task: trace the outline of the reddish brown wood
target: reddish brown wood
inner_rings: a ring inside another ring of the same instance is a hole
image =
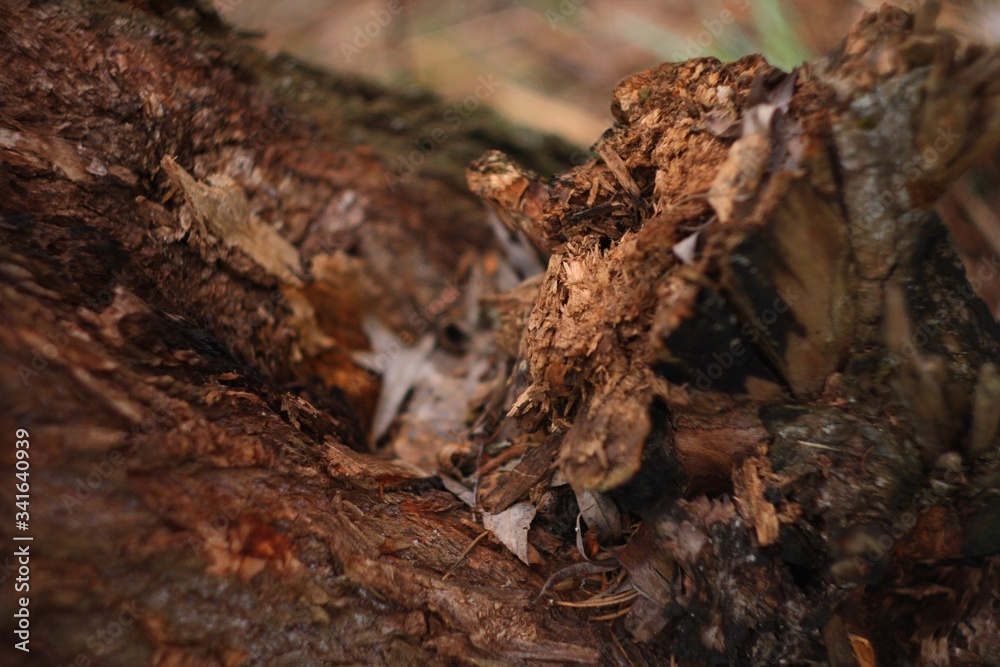
[[[442,126],[446,104],[261,55],[196,3],[61,2],[0,5],[0,418],[2,477],[13,480],[16,428],[30,433],[31,654],[1,648],[6,664],[181,665],[467,664],[828,664],[997,664],[997,639],[997,329],[965,284],[946,235],[924,213],[943,188],[996,141],[996,54],[935,31],[927,8],[916,18],[884,9],[859,23],[840,50],[788,79],[755,56],[727,65],[705,59],[635,74],[614,95],[617,126],[597,146],[598,157],[552,181],[535,175],[566,170],[572,151],[556,141],[511,130],[489,113],[473,115],[425,156],[415,146]],[[492,510],[528,501],[538,512],[525,565],[490,537],[462,556],[483,527],[441,481],[387,455],[372,456],[366,431],[379,404],[380,380],[361,361],[381,329],[396,337],[407,355],[430,336],[435,383],[463,401],[437,424],[416,419],[415,397],[386,436],[396,450],[457,478],[482,480],[478,498]],[[762,136],[735,145],[734,125],[765,98],[786,106],[790,120],[771,140],[803,151],[795,170],[761,169]],[[775,309],[734,382],[697,383],[719,350],[721,315],[751,322]],[[470,180],[506,221],[537,243],[537,255],[497,238],[462,178],[468,161],[490,149],[503,150],[477,162]],[[613,566],[634,590],[609,611],[549,605],[549,598],[579,603]],[[501,295],[519,250],[523,267],[551,252],[547,275]],[[548,575],[581,560],[574,538],[575,497],[587,504],[580,548],[599,563],[564,571],[539,598]],[[714,211],[729,221],[706,229],[685,263],[673,246]],[[13,545],[10,486],[0,497],[0,536]],[[473,361],[487,369],[472,393],[452,381]],[[899,166],[930,148],[939,156],[911,173]],[[4,609],[15,609],[12,574],[2,574]],[[549,487],[554,458],[570,485]],[[959,138],[934,148],[944,122]],[[488,331],[493,316],[501,332],[499,352]],[[5,612],[2,634],[12,638],[15,619]],[[517,423],[501,417],[519,399]],[[590,572],[588,593],[570,589]]]

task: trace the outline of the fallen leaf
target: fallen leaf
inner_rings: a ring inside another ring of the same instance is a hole
[[[632,586],[646,598],[656,603],[661,609],[670,603],[673,596],[673,588],[672,581],[675,575],[676,565],[657,542],[657,538],[647,526],[643,524],[625,547],[619,552],[617,557],[622,566],[628,571]]]
[[[771,125],[778,106],[773,104],[759,104],[748,110],[743,117],[742,135],[731,147],[726,159],[721,165],[709,190],[708,200],[722,223],[726,223],[746,210],[757,194],[767,167],[772,150]]]
[[[297,249],[273,228],[251,213],[245,193],[232,178],[219,174],[210,176],[206,183],[198,182],[189,174],[170,156],[165,156],[160,163],[172,183],[183,191],[187,204],[204,224],[207,232],[228,247],[238,247],[258,265],[287,285],[298,286],[302,284],[301,258]]]
[[[439,477],[445,489],[457,497],[469,507],[475,507],[475,494],[473,489],[450,477],[441,474]]]
[[[370,318],[364,322],[364,328],[373,349],[372,353],[354,353],[353,359],[372,370],[382,372],[382,387],[371,425],[370,440],[374,443],[386,432],[397,414],[407,394],[416,382],[434,371],[433,367],[428,368],[426,362],[434,346],[435,340],[433,334],[425,334],[412,346],[406,346],[387,328],[376,319]]]
[[[739,119],[734,111],[729,108],[714,108],[705,114],[703,121],[707,130],[714,136],[725,139],[729,139],[739,137],[740,129]]]
[[[595,531],[598,543],[607,544],[619,541],[622,534],[622,525],[620,513],[617,506],[611,498],[601,492],[585,489],[575,494],[582,517],[589,527]]]
[[[528,531],[537,511],[534,505],[526,503],[519,503],[498,514],[482,513],[483,527],[490,531],[515,555],[526,564],[530,564],[529,557]]]
[[[672,249],[675,255],[685,264],[690,266],[694,264],[694,258],[697,247],[697,243],[700,232],[695,232],[681,241],[675,244]]]

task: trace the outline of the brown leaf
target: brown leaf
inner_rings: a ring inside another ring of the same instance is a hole
[[[620,540],[622,533],[622,525],[621,516],[617,506],[611,498],[601,492],[584,489],[576,493],[576,498],[582,517],[589,527],[595,531],[599,544],[610,544]]]
[[[297,286],[302,284],[301,260],[298,250],[273,228],[251,214],[245,193],[231,178],[221,175],[215,175],[209,178],[207,184],[196,181],[171,156],[165,156],[161,161],[161,166],[174,184],[183,190],[188,205],[203,224],[207,233],[217,238],[227,247],[238,247],[266,271],[288,285]]]
[[[654,602],[662,608],[669,604],[673,595],[672,582],[675,571],[675,564],[658,544],[654,535],[647,525],[643,524],[618,555],[618,560],[628,572],[631,583],[644,597]]]

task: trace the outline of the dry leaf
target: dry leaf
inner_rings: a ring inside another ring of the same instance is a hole
[[[209,178],[207,184],[198,182],[171,157],[167,156],[161,160],[161,165],[172,182],[183,191],[187,204],[204,224],[206,232],[217,238],[227,247],[237,247],[266,271],[287,285],[298,286],[302,284],[301,260],[298,250],[275,230],[252,214],[244,192],[231,178],[223,175],[214,175]]]
[[[597,491],[585,489],[575,494],[582,517],[589,527],[595,531],[598,543],[607,544],[619,541],[622,534],[622,525],[620,513],[616,504],[606,495]]]
[[[378,402],[373,417],[370,435],[370,441],[375,442],[386,432],[399,410],[407,394],[416,382],[433,372],[434,368],[428,368],[426,362],[434,346],[434,336],[430,334],[423,335],[414,346],[406,348],[392,332],[374,318],[368,318],[363,325],[374,351],[370,353],[356,353],[352,356],[359,363],[382,373],[382,386]]]
[[[860,667],[877,667],[877,663],[875,653],[870,640],[862,636],[854,634],[848,634],[852,649]]]
[[[778,106],[770,104],[760,104],[747,111],[743,119],[743,135],[731,147],[726,159],[720,167],[709,190],[708,200],[723,225],[738,216],[738,212],[749,207],[749,202],[755,198],[769,162],[772,146],[770,126]]]
[[[700,232],[695,232],[681,241],[675,244],[672,249],[675,255],[685,264],[690,266],[694,264],[694,258],[697,247],[697,243]]]
[[[618,553],[618,559],[622,566],[628,571],[631,584],[644,597],[656,603],[661,610],[670,603],[673,595],[673,580],[676,568],[674,563],[658,543],[656,537],[646,525],[642,525],[624,548]]]
[[[785,122],[778,138],[778,150],[773,151],[775,142],[774,127],[777,119],[786,112],[793,93],[798,73],[793,72],[770,94],[768,103],[759,103],[747,110],[743,117],[741,137],[731,147],[725,161],[721,166],[709,190],[709,201],[722,224],[749,211],[761,185],[765,173],[771,164],[772,152],[780,156],[779,164],[793,163],[801,158],[802,146],[801,138],[792,131]]]
[[[740,129],[739,119],[734,110],[730,108],[721,108],[717,107],[712,109],[703,117],[703,121],[707,130],[713,135],[722,138],[729,139],[739,137]]]
[[[537,511],[534,505],[523,503],[519,503],[496,515],[486,513],[482,513],[483,526],[490,531],[513,553],[526,564],[530,564],[529,557],[528,531]]]
[[[483,384],[481,378],[489,374],[491,366],[487,359],[475,359],[467,361],[438,348],[430,352],[419,365],[413,368],[411,376],[397,380],[402,384],[410,384],[410,395],[403,413],[399,415],[399,427],[392,439],[391,448],[398,458],[408,461],[430,473],[438,470],[438,453],[442,442],[461,441],[468,437],[467,416],[470,410],[470,397],[474,396]]]
[[[475,494],[473,489],[450,477],[443,475],[439,477],[445,489],[457,497],[469,507],[475,507]]]

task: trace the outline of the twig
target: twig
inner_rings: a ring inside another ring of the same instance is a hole
[[[576,608],[593,608],[613,605],[630,601],[636,597],[638,593],[635,589],[631,589],[622,593],[601,598],[596,596],[585,601],[581,602],[555,601],[556,605],[565,607]]]
[[[632,605],[618,611],[603,615],[599,616],[591,617],[589,620],[593,622],[597,622],[601,621],[612,620],[620,617],[626,614],[631,611]]]
[[[545,583],[536,600],[540,599],[550,587],[560,582],[573,577],[584,577],[599,573],[611,571],[621,567],[617,560],[609,559],[608,560],[595,562],[586,561],[568,566],[561,569],[549,577]]]
[[[838,448],[818,443],[803,440],[799,440],[798,444],[808,447],[828,450],[837,452]]]
[[[623,655],[628,664],[632,667],[635,667],[635,665],[625,650],[623,646],[617,637],[615,633],[613,627],[609,630],[613,640]],[[632,609],[630,606],[628,610]]]
[[[869,455],[875,448],[874,446],[870,446],[864,453],[862,457],[860,462],[860,466],[861,470],[864,475],[868,475],[866,467],[866,463]]]
[[[484,531],[475,538],[462,553],[448,571],[442,576],[442,581],[447,580],[458,566],[477,544],[491,532],[487,530]]]

